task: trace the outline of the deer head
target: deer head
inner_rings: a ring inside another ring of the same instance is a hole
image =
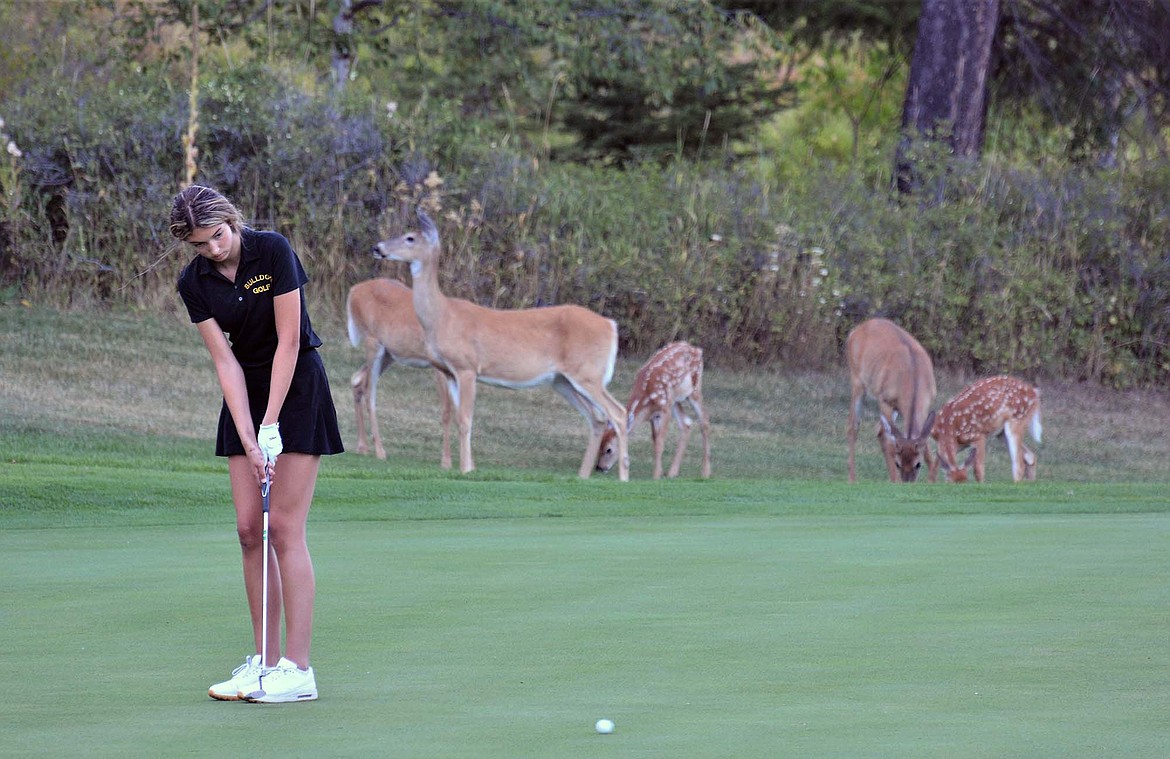
[[[908,437],[903,435],[896,425],[883,414],[880,416],[881,428],[878,433],[879,441],[885,449],[892,452],[895,465],[903,482],[915,482],[927,451],[927,444],[934,421],[934,411],[927,416],[922,429],[917,437]]]
[[[618,460],[618,455],[617,436],[612,422],[608,422],[601,439],[597,461],[595,466],[595,470],[601,472],[608,472]]]
[[[938,458],[940,467],[946,474],[948,481],[954,483],[960,483],[968,481],[968,472],[975,460],[977,452],[976,448],[971,448],[966,459],[961,465],[952,468],[943,456]]]
[[[408,232],[398,237],[380,241],[373,246],[372,253],[375,259],[406,262],[411,264],[412,275],[418,273],[414,270],[419,261],[437,257],[440,246],[440,237],[436,226],[429,216],[420,208],[416,211],[420,222],[420,230]]]

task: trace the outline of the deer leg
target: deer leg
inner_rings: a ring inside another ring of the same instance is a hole
[[[1016,420],[1011,420],[1005,425],[1003,430],[1009,453],[1011,463],[1013,482],[1019,482],[1023,478],[1025,466],[1023,458],[1024,451],[1022,444],[1023,424],[1018,424]]]
[[[689,416],[684,413],[681,403],[676,403],[671,408],[672,414],[679,431],[679,439],[673,459],[667,476],[673,478],[678,476],[692,430],[693,423]],[[662,435],[665,436],[665,428]]]
[[[859,429],[861,405],[864,391],[858,382],[853,382],[850,410],[847,426],[848,456],[848,482],[852,483],[856,481],[855,464],[855,447]]]
[[[462,473],[468,473],[475,469],[471,448],[471,439],[473,416],[476,392],[476,380],[474,372],[464,372],[457,373],[449,383],[453,381],[455,389],[454,395],[457,399],[456,417],[460,440],[459,444],[460,452],[460,469]]]
[[[986,450],[986,436],[980,436],[974,440],[974,458],[973,469],[976,482],[984,483]]]
[[[1037,460],[1035,454],[1025,445],[1021,442],[1021,447],[1023,450],[1022,457],[1024,466],[1023,471],[1024,479],[1033,482],[1036,478]]]
[[[552,382],[553,389],[584,417],[589,427],[589,438],[579,471],[579,478],[587,479],[595,468],[601,438],[607,426],[607,420],[604,416],[604,411],[598,406],[583,392],[578,389],[572,382],[562,375],[557,375]]]
[[[365,454],[368,450],[366,442],[364,410],[364,402],[366,379],[368,375],[369,367],[366,363],[351,376],[350,384],[352,393],[357,435],[358,440],[356,450],[357,454]]]
[[[876,429],[879,442],[887,467],[889,479],[893,483],[898,483],[901,479],[895,460],[895,451],[896,439],[901,435],[893,426],[895,418],[895,413],[892,408],[886,404],[880,403],[880,413],[883,421],[879,421]],[[890,429],[886,429],[888,424]]]
[[[393,362],[389,361],[383,364],[386,353],[382,345],[377,345],[368,362],[369,367],[367,383],[366,402],[370,430],[374,445],[375,454],[378,459],[382,460],[386,459],[386,452],[383,446],[378,424],[376,405],[377,383],[381,374]]]
[[[601,414],[601,409],[596,409],[596,414],[592,410],[585,415],[589,425],[589,441],[579,469],[579,477],[586,480],[597,467],[598,454],[602,437],[609,426],[607,419]]]
[[[440,371],[436,370],[433,373],[440,405],[441,415],[441,434],[442,438],[441,459],[441,468],[446,470],[451,468],[452,462],[450,448],[450,428],[454,403],[450,395],[445,377]]]
[[[692,392],[689,400],[699,424],[704,451],[701,474],[703,478],[708,478],[711,472],[709,434],[709,425],[702,403],[701,390],[697,385]]]
[[[657,480],[661,478],[663,472],[662,463],[662,459],[665,443],[665,421],[661,412],[654,412],[649,419],[652,440],[654,452],[654,462],[653,479]]]

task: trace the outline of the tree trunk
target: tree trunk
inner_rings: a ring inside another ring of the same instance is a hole
[[[913,193],[919,183],[916,169],[915,146],[923,143],[944,149],[951,155],[966,158],[978,157],[982,150],[986,117],[989,68],[1000,12],[1000,0],[923,0],[903,110],[902,135],[897,152],[895,168],[899,193]]]
[[[341,0],[337,14],[333,17],[332,25],[334,36],[331,64],[332,75],[335,91],[339,93],[345,89],[348,82],[352,64],[353,30],[353,13],[352,0]]]

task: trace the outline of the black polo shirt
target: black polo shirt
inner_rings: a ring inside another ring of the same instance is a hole
[[[302,351],[320,346],[322,342],[313,330],[306,307],[303,287],[308,281],[307,274],[286,238],[278,233],[244,228],[241,233],[241,253],[235,281],[229,281],[204,256],[196,256],[182,271],[178,280],[178,290],[188,310],[192,323],[200,323],[212,317],[227,335],[234,355],[244,369],[267,367],[271,364],[277,345],[273,297],[300,289],[301,315],[300,339]]]

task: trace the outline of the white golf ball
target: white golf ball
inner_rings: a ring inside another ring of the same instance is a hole
[[[596,731],[600,734],[609,734],[613,732],[616,724],[610,719],[599,719],[595,724]]]

